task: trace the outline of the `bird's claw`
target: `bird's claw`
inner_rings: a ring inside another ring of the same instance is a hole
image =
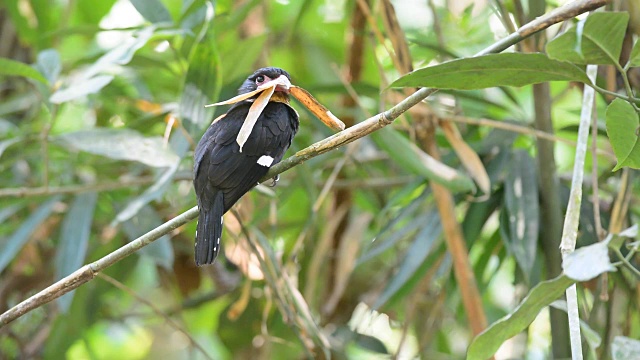
[[[272,177],[272,182],[267,186],[271,187],[275,187],[277,184],[280,178],[280,175],[279,174],[277,175],[273,178]]]

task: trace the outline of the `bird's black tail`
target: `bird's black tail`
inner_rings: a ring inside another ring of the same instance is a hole
[[[195,261],[197,266],[213,263],[217,256],[220,250],[220,240],[223,228],[224,200],[223,193],[219,190],[214,196],[213,204],[207,210],[204,206],[200,206],[200,213],[197,225],[195,245]]]

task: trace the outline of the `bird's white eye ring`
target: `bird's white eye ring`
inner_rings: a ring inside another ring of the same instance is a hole
[[[259,76],[257,76],[255,81],[256,81],[257,84],[261,83],[265,81],[265,77],[261,75]]]

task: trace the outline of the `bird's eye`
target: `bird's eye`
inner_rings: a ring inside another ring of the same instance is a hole
[[[260,75],[261,76],[257,76],[255,81],[257,82],[255,83],[260,83],[264,82],[265,78],[264,76]]]

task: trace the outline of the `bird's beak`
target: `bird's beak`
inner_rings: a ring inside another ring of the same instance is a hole
[[[216,103],[205,105],[205,107],[208,107],[224,105],[230,105],[247,99],[252,97],[257,94],[261,93],[267,89],[274,88],[274,91],[279,91],[289,93],[289,90],[292,86],[289,80],[285,75],[282,75],[277,78],[264,83],[259,86],[254,90],[250,92],[238,95],[230,99]]]
[[[281,75],[277,78],[264,83],[257,88],[260,89],[267,89],[267,88],[275,86],[275,91],[289,93],[289,89],[290,89],[292,85],[289,80],[285,75]]]
[[[310,93],[303,89],[293,85],[285,75],[282,75],[277,78],[264,83],[257,87],[256,90],[234,97],[225,101],[207,105],[205,107],[234,104],[252,97],[257,94],[260,94],[254,101],[237,137],[237,142],[240,146],[240,151],[242,151],[242,147],[248,138],[257,119],[270,100],[275,91],[293,95],[299,101],[318,118],[329,127],[336,130],[344,130],[345,124],[336,117],[313,97]]]

